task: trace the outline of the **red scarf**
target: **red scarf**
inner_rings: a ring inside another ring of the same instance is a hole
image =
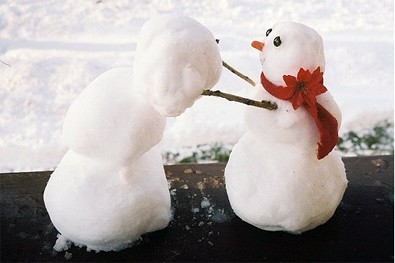
[[[312,73],[308,70],[300,69],[296,77],[289,75],[284,75],[283,78],[286,84],[286,87],[275,85],[265,78],[263,71],[261,75],[261,82],[263,86],[269,93],[275,97],[283,100],[287,100],[291,102],[295,111],[299,106],[303,106],[312,117],[320,134],[320,138],[318,142],[317,158],[320,160],[330,153],[337,144],[339,139],[338,136],[338,124],[336,118],[321,105],[317,101],[315,97],[327,91],[326,87],[323,84],[323,75],[319,67]]]

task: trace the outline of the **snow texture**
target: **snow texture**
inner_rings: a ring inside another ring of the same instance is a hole
[[[160,113],[164,116],[171,117],[177,116],[184,112],[186,108],[190,108],[204,90],[211,89],[218,81],[222,71],[222,61],[219,53],[219,49],[214,37],[211,32],[207,30],[202,26],[190,26],[191,22],[191,18],[187,17],[179,17],[173,20],[171,15],[168,20],[161,17],[152,19],[144,25],[137,47],[133,71],[134,86],[139,87],[137,90],[141,91],[144,97],[149,97],[151,105]]]
[[[133,93],[133,81],[131,68],[126,67],[113,69],[102,74],[91,83],[76,99],[72,104],[66,115],[63,126],[63,137],[67,146],[74,151],[80,154],[94,158],[100,158],[102,161],[117,162],[123,163],[129,160],[131,161],[140,156],[158,143],[162,138],[165,125],[165,118],[158,113],[145,99],[136,92]]]
[[[219,47],[224,60],[250,77],[258,81],[261,68],[256,51],[249,46],[253,39],[262,39],[267,29],[277,22],[287,20],[297,21],[314,27],[323,36],[326,59],[325,83],[342,110],[343,122],[341,132],[369,128],[382,119],[393,119],[394,55],[393,14],[394,6],[393,0],[372,1],[368,0],[280,1],[243,0],[161,1],[154,0],[144,1],[131,0],[105,1],[90,0],[84,1],[63,0],[26,1],[2,0],[0,4],[0,59],[12,67],[0,63],[0,172],[54,169],[67,149],[61,138],[61,128],[68,108],[81,91],[99,75],[112,68],[133,65],[140,29],[148,19],[159,14],[178,13],[190,16],[207,26],[220,41]],[[203,97],[182,115],[169,121],[161,145],[163,151],[177,152],[184,147],[207,143],[221,142],[227,144],[237,143],[244,130],[243,119],[244,106],[217,98]],[[253,88],[224,69],[223,75],[215,88],[246,97],[251,95]]]
[[[318,66],[323,73],[325,70],[325,58],[322,38],[313,28],[307,28],[303,25],[298,23],[293,23],[291,27],[288,22],[275,23],[270,29],[272,30],[265,38],[264,52],[259,52],[259,56],[262,64],[262,69],[265,74],[273,84],[282,86],[286,85],[283,79],[284,75],[296,76],[300,68],[313,72]],[[281,44],[280,46],[274,45],[274,39],[280,36]]]
[[[132,245],[142,234],[165,228],[171,220],[170,195],[160,153],[156,146],[162,138],[165,126],[166,116],[176,116],[182,113],[198,99],[203,89],[211,89],[220,77],[222,65],[218,47],[214,37],[207,28],[192,18],[175,15],[155,17],[143,27],[133,67],[115,68],[100,75],[75,99],[66,115],[63,128],[63,136],[69,149],[50,177],[44,192],[44,202],[52,222],[61,235],[55,245],[55,250],[63,250],[68,241],[95,251],[118,251]],[[146,63],[152,59],[158,63]]]
[[[60,234],[58,234],[57,237],[57,239],[53,248],[55,251],[59,252],[67,250],[71,247],[71,242],[69,241]]]
[[[339,154],[334,151],[319,161],[316,155],[319,136],[318,131],[311,116],[302,106],[294,110],[291,102],[275,98],[263,89],[262,85],[258,85],[255,96],[256,100],[270,100],[277,103],[278,108],[275,112],[258,110],[251,107],[247,108],[245,114],[246,131],[235,146],[225,169],[226,190],[232,207],[236,214],[245,221],[261,229],[273,231],[281,230],[294,233],[300,233],[314,228],[324,223],[331,218],[340,202],[346,189],[347,183],[344,165]],[[304,68],[313,71],[316,67],[324,68],[325,58],[322,52],[323,44],[319,35],[313,29],[298,23],[290,22],[283,22],[274,25],[271,33],[263,40],[264,48],[260,53],[263,71],[269,80],[279,85],[285,85],[281,76],[290,74],[296,75],[299,68]],[[330,92],[328,91],[316,98],[337,120],[341,125],[341,113]],[[273,39],[278,36],[282,39],[282,45],[275,47]]]

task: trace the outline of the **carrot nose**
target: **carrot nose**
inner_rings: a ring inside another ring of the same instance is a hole
[[[254,40],[251,44],[252,47],[260,51],[262,51],[264,47],[264,43],[259,41]]]

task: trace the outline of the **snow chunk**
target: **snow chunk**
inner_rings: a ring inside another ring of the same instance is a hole
[[[209,200],[205,197],[203,197],[203,200],[201,202],[201,207],[202,209],[206,208],[210,206],[210,204]]]
[[[210,220],[216,223],[223,223],[229,221],[229,219],[223,208],[221,209],[219,209],[215,210]]]
[[[64,256],[67,262],[68,261],[72,259],[72,253],[66,252]]]
[[[57,235],[57,239],[53,248],[55,251],[59,252],[64,251],[70,248],[71,246],[71,242],[66,238],[63,235],[59,234]]]

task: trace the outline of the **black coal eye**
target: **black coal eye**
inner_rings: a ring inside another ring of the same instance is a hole
[[[266,33],[266,37],[271,33],[272,29],[271,28],[267,30]]]
[[[282,42],[280,38],[280,36],[278,36],[274,38],[273,43],[276,47],[280,46]]]

